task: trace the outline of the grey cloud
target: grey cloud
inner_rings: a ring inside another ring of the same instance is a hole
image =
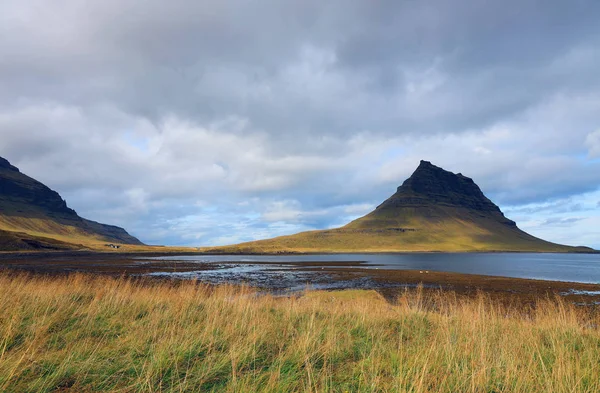
[[[587,135],[585,143],[589,150],[589,156],[593,158],[597,158],[600,157],[600,129],[597,130],[593,132],[592,132]]]
[[[567,226],[571,224],[575,223],[584,219],[585,218],[579,217],[570,217],[568,218],[550,218],[545,220],[540,224],[543,226],[548,225],[563,226]]]
[[[600,181],[595,133],[600,123],[599,104],[600,27],[596,21],[600,6],[596,1],[511,1],[499,3],[438,0],[431,2],[397,1],[229,1],[101,1],[52,3],[8,1],[0,3],[0,152],[28,173],[62,192],[77,210],[98,220],[113,221],[152,241],[176,244],[211,243],[254,238],[340,224],[353,216],[345,211],[349,206],[374,206],[392,193],[423,158],[471,177],[498,203],[508,206],[558,200],[596,190]],[[293,209],[273,211],[273,204],[293,201]],[[250,199],[252,206],[237,207]]]
[[[551,62],[564,56],[567,48],[589,42],[598,31],[592,23],[579,23],[593,16],[593,1],[583,10],[581,6],[562,7],[559,2],[547,6],[541,15],[531,2],[482,7],[445,1],[429,4],[409,2],[333,2],[326,7],[312,1],[285,4],[269,1],[255,3],[175,2],[93,2],[87,7],[70,7],[50,20],[43,11],[29,11],[30,23],[38,22],[40,32],[17,35],[5,51],[12,60],[3,66],[6,83],[27,95],[64,100],[117,103],[124,111],[158,121],[163,115],[171,113],[205,122],[233,113],[249,119],[259,129],[279,129],[273,137],[291,132],[317,134],[326,128],[330,134],[345,134],[366,129],[396,133],[453,130],[483,126],[507,115],[517,113],[539,102],[540,95],[555,93],[554,76],[545,74]],[[432,66],[442,80],[428,90],[419,74]],[[535,59],[534,65],[517,61],[526,55]],[[42,63],[29,61],[34,52],[45,59]],[[24,29],[25,25],[15,25],[14,30]],[[551,30],[557,37],[546,39]],[[508,58],[517,64],[505,65]],[[12,7],[28,8],[23,3]]]
[[[571,199],[564,199],[541,204],[508,207],[505,211],[510,214],[524,214],[533,215],[543,213],[565,213],[580,212],[593,209],[582,205],[581,203],[575,202]]]

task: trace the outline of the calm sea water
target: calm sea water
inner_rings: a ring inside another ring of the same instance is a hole
[[[404,254],[327,254],[272,256],[245,255],[191,256],[158,257],[154,259],[167,260],[175,260],[196,261],[204,263],[233,262],[306,262],[323,261],[350,262],[361,261],[366,263],[361,267],[387,269],[427,270],[535,279],[592,283],[600,283],[600,254],[568,254],[524,253],[408,253]]]

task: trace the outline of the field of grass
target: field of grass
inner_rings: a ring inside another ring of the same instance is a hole
[[[320,292],[310,291],[297,298],[256,297],[250,289],[228,286],[208,287],[189,282],[174,283],[162,282],[144,283],[123,279],[77,275],[68,277],[14,276],[1,274],[0,282],[0,392],[212,392],[600,392],[600,317],[566,304],[557,299],[542,299],[531,309],[497,305],[483,295],[476,298],[462,298],[449,293],[426,295],[420,290],[405,293],[392,303],[369,291]]]

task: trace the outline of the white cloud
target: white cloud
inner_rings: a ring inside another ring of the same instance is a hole
[[[285,201],[279,201],[273,202],[267,206],[266,211],[262,215],[262,219],[267,222],[297,222],[300,217],[302,213],[300,203],[297,201],[283,200]]]

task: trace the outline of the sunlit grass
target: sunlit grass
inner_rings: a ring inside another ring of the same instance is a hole
[[[536,238],[515,227],[507,225],[494,216],[479,215],[468,209],[435,206],[428,208],[424,207],[419,209],[401,208],[392,211],[388,215],[375,211],[364,217],[358,219],[341,228],[303,232],[296,234],[220,247],[204,248],[208,252],[231,253],[270,253],[293,252],[303,253],[310,252],[330,253],[349,252],[426,252],[430,251],[459,252],[519,251],[524,252],[572,252],[591,251],[591,249],[572,247],[551,243]]]
[[[423,295],[419,290],[404,293],[392,305],[373,291],[308,292],[299,297],[285,298],[258,296],[250,289],[230,286],[208,287],[191,282],[155,283],[79,275],[57,278],[0,275],[0,392],[83,392],[104,391],[129,392],[459,392],[600,392],[600,317],[556,299],[542,299],[531,309],[495,304],[483,294],[472,300],[449,293]]]

